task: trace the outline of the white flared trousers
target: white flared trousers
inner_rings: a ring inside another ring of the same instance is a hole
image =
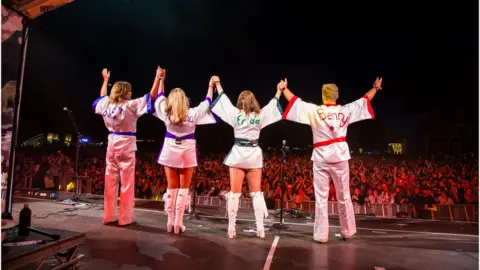
[[[113,153],[107,152],[106,161],[105,183],[104,196],[104,209],[103,224],[117,220],[116,215],[118,190],[119,180],[121,185],[120,199],[120,203],[118,216],[118,225],[127,225],[133,222],[134,207],[135,199],[135,151],[125,153]]]
[[[317,241],[324,242],[328,241],[329,230],[328,211],[328,199],[330,179],[332,179],[335,187],[337,200],[338,204],[340,224],[342,237],[349,238],[356,233],[356,226],[353,205],[351,199],[349,185],[349,165],[347,160],[343,162],[335,163],[328,163],[314,162],[313,165],[314,180],[315,200],[315,218],[313,238]]]

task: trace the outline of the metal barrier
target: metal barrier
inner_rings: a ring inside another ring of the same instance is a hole
[[[429,219],[433,220],[456,221],[460,221],[472,223],[479,223],[478,205],[462,204],[454,204],[452,205],[435,205],[438,207],[430,211]],[[398,213],[405,213],[408,217],[412,217],[413,209],[413,205],[409,204],[361,204],[353,203],[355,215],[369,215],[386,218],[396,218]],[[297,203],[294,201],[285,201],[284,210],[295,208],[307,213],[315,213],[315,201],[305,201],[301,203]],[[196,205],[219,207],[226,207],[226,201],[220,197],[196,196]],[[92,179],[87,176],[79,176],[81,187],[81,193],[91,194],[92,190]],[[338,215],[338,202],[328,201],[328,212],[332,215]],[[241,198],[239,208],[248,209],[254,208],[250,198]],[[280,209],[281,200],[275,200],[275,209]],[[65,179],[65,183],[76,183],[71,179]],[[66,191],[66,186],[62,186],[61,190]]]
[[[456,221],[461,221],[473,223],[478,223],[479,219],[478,209],[478,205],[464,205],[457,204],[453,205],[437,205],[436,209],[430,211],[429,218],[433,220]],[[412,217],[413,209],[413,205],[409,204],[365,204],[361,205],[354,202],[354,211],[356,215],[369,215],[386,218],[396,218],[398,213],[406,213],[408,217]],[[219,207],[226,207],[226,201],[221,197],[196,196],[196,205]],[[315,202],[313,201],[298,203],[294,201],[285,201],[285,210],[295,208],[307,213],[315,213]],[[338,215],[338,202],[328,201],[328,213],[334,215]],[[253,208],[252,201],[250,198],[241,198],[239,208],[249,209]],[[279,210],[281,201],[276,199],[275,208]]]
[[[455,204],[453,205],[437,205],[436,209],[430,211],[429,219],[433,220],[456,221],[460,221],[472,223],[479,223],[478,205],[462,204]],[[409,204],[361,204],[353,203],[355,215],[368,215],[386,218],[396,218],[398,213],[405,213],[408,217],[412,217],[413,209],[413,205]],[[220,197],[196,196],[196,205],[216,207],[226,207],[226,200]],[[315,201],[305,201],[301,203],[297,203],[294,201],[285,201],[284,210],[295,208],[307,213],[315,213]],[[92,190],[92,182],[90,177],[80,176],[79,178],[82,184],[82,193],[90,194]],[[252,199],[248,198],[241,198],[239,208],[248,209],[253,209]],[[338,215],[338,202],[328,201],[328,212],[332,215]],[[281,201],[275,199],[275,209],[279,209]]]

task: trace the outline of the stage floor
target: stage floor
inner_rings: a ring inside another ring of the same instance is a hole
[[[33,213],[32,226],[81,232],[86,233],[87,239],[79,251],[86,256],[79,264],[82,269],[184,269],[322,269],[433,269],[478,269],[478,224],[457,224],[412,220],[389,220],[361,217],[357,219],[358,232],[353,239],[346,241],[338,239],[338,220],[332,219],[330,223],[330,241],[323,245],[312,240],[312,220],[304,219],[296,224],[290,224],[287,231],[268,231],[266,239],[259,239],[247,229],[254,226],[253,213],[241,213],[242,220],[237,223],[237,239],[232,240],[227,238],[227,220],[222,217],[224,211],[200,208],[200,212],[215,217],[202,216],[200,220],[183,222],[187,227],[187,231],[179,236],[167,233],[165,227],[167,217],[156,209],[136,208],[135,213],[137,224],[125,228],[101,225],[101,218],[103,213],[102,205],[89,204],[79,207],[74,211],[59,212],[67,208],[72,209],[72,206],[57,204],[51,201],[28,200]],[[14,214],[17,218],[25,200],[16,198],[14,206]],[[266,227],[270,229],[272,222],[266,222]]]

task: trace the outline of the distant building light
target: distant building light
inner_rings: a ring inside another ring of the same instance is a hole
[[[55,141],[59,141],[59,135],[55,133],[48,133],[47,136],[47,142],[50,143],[54,142]]]
[[[403,147],[402,143],[389,143],[388,146],[389,152],[395,155],[399,155],[403,154]]]

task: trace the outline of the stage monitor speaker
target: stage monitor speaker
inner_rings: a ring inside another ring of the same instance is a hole
[[[14,194],[14,196],[29,197],[34,198],[47,199],[51,199],[53,200],[57,198],[57,194],[56,191],[52,190],[32,189],[17,189]]]

